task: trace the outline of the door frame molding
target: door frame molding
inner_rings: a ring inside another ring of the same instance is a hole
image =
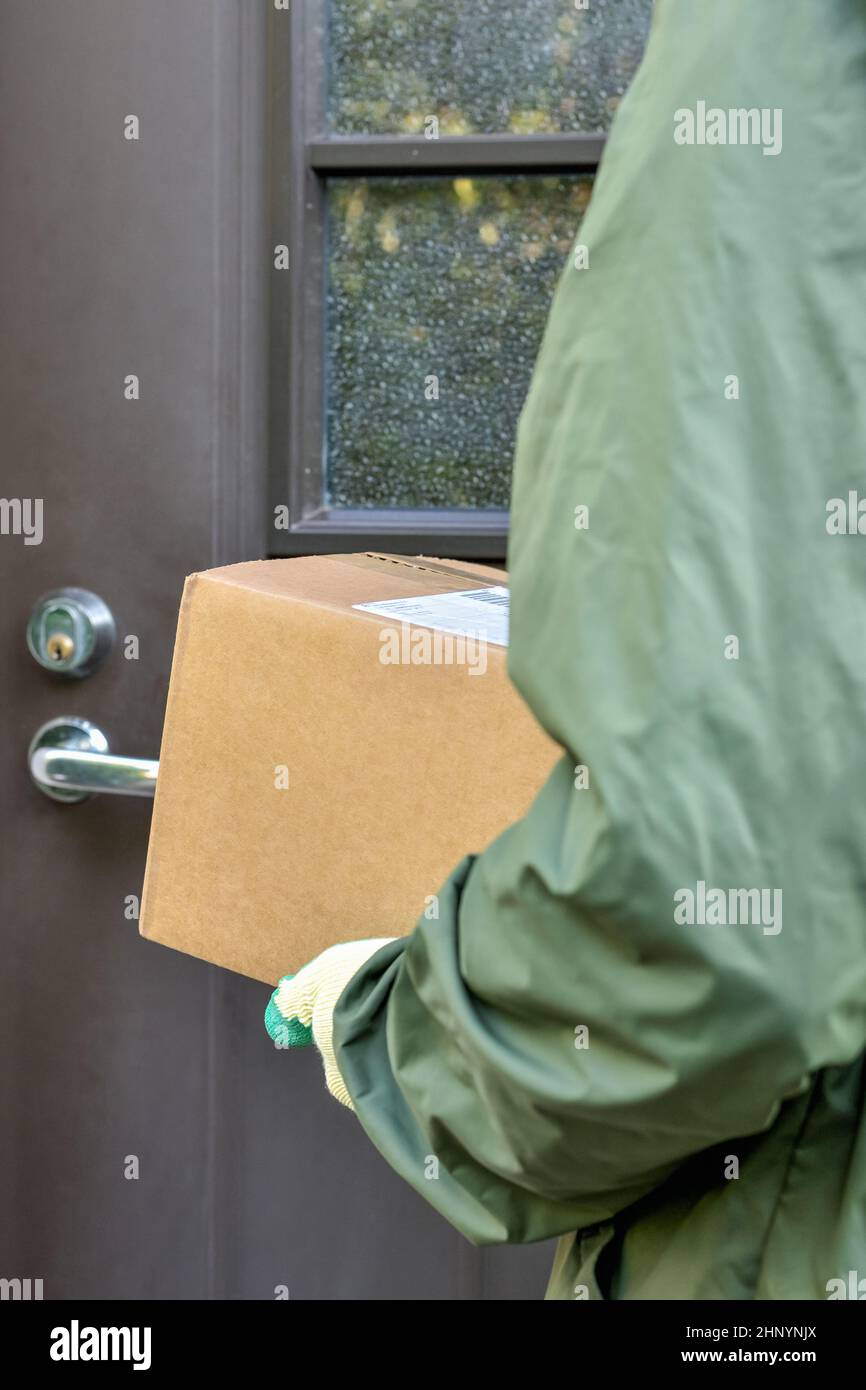
[[[264,557],[267,552],[268,257],[267,252],[267,25],[270,8],[266,0],[223,0],[213,9],[214,101],[214,164],[217,180],[212,241],[216,354],[214,428],[213,565]]]
[[[213,286],[215,399],[213,413],[212,565],[219,566],[267,556],[268,297],[267,116],[269,0],[220,0],[212,11],[215,200],[211,243]],[[232,1098],[242,1084],[231,1042],[239,1001],[238,981],[227,972],[212,969],[208,985],[205,1168],[202,1185],[205,1231],[204,1280],[207,1299],[223,1300],[232,1297],[232,1201],[233,1170]]]

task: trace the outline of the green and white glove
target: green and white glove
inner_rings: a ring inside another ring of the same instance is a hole
[[[343,1104],[354,1110],[347,1088],[337,1068],[333,1043],[333,1014],[338,999],[350,980],[370,957],[395,938],[380,938],[341,943],[329,948],[303,967],[297,974],[283,976],[267,1007],[264,1020],[267,1032],[278,1048],[307,1046],[315,1042],[323,1058],[326,1084],[332,1095]]]

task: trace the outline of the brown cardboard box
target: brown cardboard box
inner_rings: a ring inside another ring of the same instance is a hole
[[[450,665],[444,634],[354,608],[359,603],[477,590],[504,583],[506,576],[487,567],[369,554],[251,562],[193,575],[185,582],[162,743],[141,916],[143,936],[272,984],[338,940],[407,933],[463,855],[481,850],[525,811],[559,752],[533,720],[506,678],[506,647],[479,643],[454,639]]]

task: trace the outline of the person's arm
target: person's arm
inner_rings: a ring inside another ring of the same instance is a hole
[[[533,1241],[604,1220],[660,1183],[683,1158],[722,1140],[769,1126],[782,1099],[800,1089],[807,1062],[798,1043],[798,1024],[772,965],[769,937],[753,940],[740,952],[702,951],[703,938],[673,940],[672,916],[642,923],[636,884],[606,872],[601,819],[593,832],[576,808],[570,759],[565,759],[528,816],[482,855],[461,865],[440,894],[440,920],[422,920],[411,936],[379,950],[352,980],[338,1001],[334,1021],[337,1063],[363,1127],[392,1166],[462,1232],[477,1243]]]

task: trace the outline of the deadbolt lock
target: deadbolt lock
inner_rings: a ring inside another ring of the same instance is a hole
[[[68,587],[49,592],[39,599],[30,616],[27,627],[27,645],[32,655],[40,665],[59,674],[79,678],[89,675],[102,663],[112,646],[115,634],[114,622],[110,611],[98,596],[83,589]]]

